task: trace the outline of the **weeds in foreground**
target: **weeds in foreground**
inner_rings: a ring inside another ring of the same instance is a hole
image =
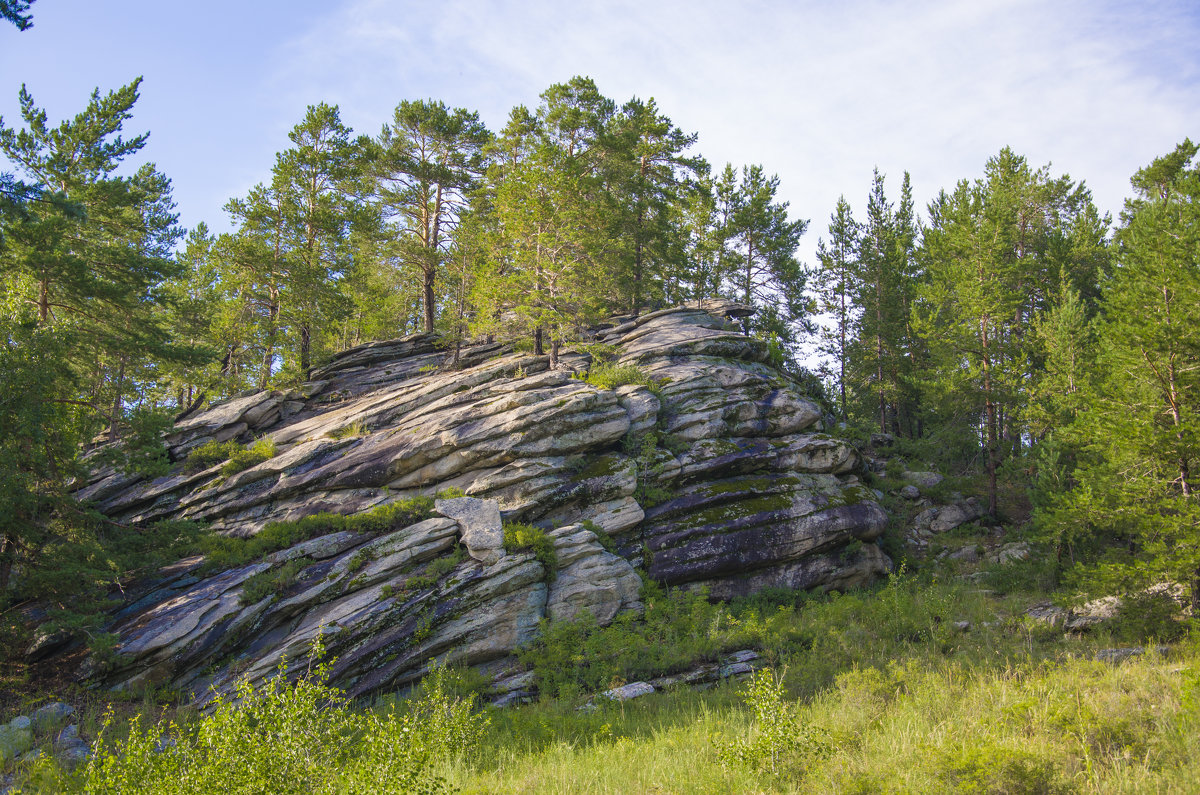
[[[232,698],[218,697],[211,712],[184,726],[174,722],[144,723],[134,717],[125,740],[111,740],[112,721],[108,719],[93,747],[93,755],[79,773],[52,778],[43,769],[40,781],[47,791],[88,793],[92,795],[174,795],[210,793],[418,793],[430,795],[455,791],[437,771],[437,766],[472,752],[489,723],[487,715],[474,711],[474,697],[459,698],[449,694],[443,669],[434,669],[419,699],[381,713],[355,710],[340,691],[323,683],[329,667],[319,664],[291,683],[285,665],[260,689],[241,682]]]
[[[778,590],[729,604],[712,604],[701,595],[648,589],[646,620],[622,619],[607,628],[588,620],[549,628],[548,643],[529,648],[526,659],[545,686],[541,703],[475,715],[468,705],[488,683],[477,675],[445,677],[440,697],[433,676],[406,702],[385,703],[372,719],[329,697],[320,702],[337,730],[312,727],[299,715],[287,730],[295,743],[263,721],[227,732],[269,749],[224,757],[228,764],[302,778],[313,774],[300,761],[260,760],[260,754],[310,755],[324,766],[324,778],[304,780],[313,792],[364,791],[358,782],[401,781],[411,767],[410,738],[443,715],[457,714],[426,747],[443,748],[479,742],[471,758],[432,754],[410,790],[436,792],[455,786],[469,793],[534,792],[808,793],[887,792],[1065,793],[1070,792],[1193,792],[1200,768],[1193,752],[1200,730],[1200,646],[1184,638],[1165,658],[1151,652],[1119,664],[1091,660],[1096,650],[1119,640],[1103,628],[1091,637],[1065,637],[1059,629],[1035,627],[1020,614],[1032,595],[997,600],[960,584],[946,585],[900,575],[878,590],[821,596]],[[581,713],[576,709],[586,692],[687,667],[734,647],[754,647],[780,675],[761,673],[746,686],[724,684],[703,692],[683,687]],[[218,742],[199,746],[194,722],[179,734],[176,748],[189,747],[193,766],[164,768],[160,775],[208,777],[207,786],[229,792],[223,770],[197,762],[196,748],[217,759]],[[124,791],[187,792],[179,786],[135,778],[131,768],[123,768],[131,784]],[[155,741],[169,729],[137,730]]]
[[[781,678],[770,669],[761,669],[750,678],[743,691],[743,698],[752,711],[754,723],[750,734],[718,747],[718,756],[726,766],[743,765],[775,776],[784,772],[801,773],[810,762],[831,756],[836,751],[832,735],[822,727],[804,722],[800,715],[800,702],[786,700]]]

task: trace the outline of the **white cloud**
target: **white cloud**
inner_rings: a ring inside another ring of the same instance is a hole
[[[1134,10],[1082,0],[1048,3],[1025,0],[905,3],[667,2],[495,3],[454,0],[433,4],[357,0],[315,22],[308,34],[289,44],[272,82],[296,109],[319,98],[341,103],[346,119],[372,133],[401,98],[431,97],[479,110],[491,125],[500,127],[513,104],[536,104],[539,91],[576,74],[588,74],[613,99],[653,96],[681,127],[700,132],[699,150],[714,162],[759,162],[778,174],[795,214],[812,220],[806,248],[812,250],[839,193],[861,207],[875,164],[898,184],[901,171],[911,170],[919,202],[961,178],[978,176],[989,156],[1008,144],[1037,166],[1053,160],[1055,172],[1088,180],[1104,210],[1118,211],[1131,172],[1200,127],[1196,55],[1189,43],[1200,25],[1183,3]]]

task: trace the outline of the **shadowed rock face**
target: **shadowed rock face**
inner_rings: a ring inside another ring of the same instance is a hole
[[[243,395],[184,419],[167,439],[175,469],[151,482],[101,470],[76,493],[120,521],[143,523],[166,518],[199,520],[228,535],[251,537],[269,524],[321,513],[353,514],[402,499],[455,487],[469,496],[439,501],[433,518],[378,534],[339,532],[315,538],[246,566],[201,576],[201,561],[182,561],[116,611],[111,629],[121,637],[116,666],[90,676],[107,686],[170,685],[202,694],[246,676],[255,682],[273,674],[283,660],[304,658],[316,637],[336,660],[331,681],[356,695],[400,687],[420,677],[436,659],[498,669],[517,647],[535,636],[541,619],[568,620],[587,610],[605,623],[624,610],[638,610],[642,574],[674,587],[705,588],[716,599],[748,594],[766,587],[847,588],[885,573],[891,564],[875,544],[887,519],[868,490],[842,480],[862,466],[859,454],[845,442],[823,435],[820,409],[786,376],[768,365],[765,345],[740,333],[732,319],[747,314],[744,306],[722,302],[650,313],[600,332],[597,340],[616,345],[618,363],[634,365],[663,384],[656,393],[639,384],[599,390],[565,370],[549,371],[547,357],[515,354],[499,344],[467,347],[454,365],[433,334],[365,345],[341,354],[298,389]],[[275,441],[276,457],[224,478],[219,465],[189,473],[181,461],[205,441],[250,441],[263,435]],[[558,560],[553,573],[530,552],[499,547],[503,520],[531,523],[547,530]],[[286,567],[290,575],[277,590],[254,601],[247,584]],[[563,362],[587,370],[590,357],[566,353]]]

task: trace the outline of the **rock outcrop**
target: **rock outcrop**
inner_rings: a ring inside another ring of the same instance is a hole
[[[727,598],[769,587],[845,588],[865,583],[891,567],[875,542],[887,517],[855,476],[862,459],[852,445],[824,434],[821,410],[787,376],[769,365],[766,345],[741,333],[733,320],[749,310],[725,302],[649,313],[598,332],[620,365],[633,365],[653,382],[601,389],[573,376],[591,367],[590,355],[568,352],[561,359],[570,369],[550,370],[548,359],[492,344],[463,348],[456,359],[430,333],[365,345],[340,354],[298,389],[242,395],[182,420],[167,439],[174,468],[168,476],[146,481],[102,470],[76,492],[121,522],[147,523],[162,519],[194,519],[230,536],[251,537],[269,526],[327,512],[346,516],[446,490],[468,496],[439,499],[430,518],[377,532],[333,531],[225,571],[207,571],[201,560],[182,561],[130,598],[110,627],[120,638],[115,659],[90,675],[105,686],[168,685],[202,694],[244,676],[261,681],[287,659],[303,659],[317,637],[335,661],[331,681],[354,695],[400,687],[422,676],[434,660],[453,660],[494,670],[537,633],[542,619],[567,620],[587,610],[603,622],[639,606],[641,576]],[[184,463],[190,452],[208,442],[249,442],[270,437],[276,455],[241,472],[223,474],[221,464],[192,472]],[[505,548],[502,522],[522,522],[544,529],[555,555]],[[263,596],[252,584],[274,576],[277,588]]]

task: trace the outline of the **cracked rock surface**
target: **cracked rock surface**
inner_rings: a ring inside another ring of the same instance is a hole
[[[433,518],[375,533],[331,532],[240,567],[210,572],[199,559],[180,562],[129,591],[108,628],[120,637],[114,662],[85,672],[102,686],[169,685],[205,698],[211,687],[227,690],[240,676],[262,682],[289,659],[297,673],[316,637],[335,661],[330,682],[356,695],[405,687],[442,660],[499,670],[517,647],[535,637],[541,620],[569,620],[587,610],[604,624],[623,611],[639,610],[642,576],[727,599],[769,587],[839,589],[864,584],[892,566],[876,544],[887,517],[855,476],[864,463],[851,444],[824,434],[821,408],[788,376],[770,366],[766,345],[743,334],[735,321],[750,310],[731,302],[707,302],[701,308],[677,307],[618,322],[595,336],[616,351],[615,364],[634,365],[658,384],[596,388],[567,370],[550,370],[548,357],[516,353],[498,343],[463,348],[456,361],[431,333],[364,345],[340,354],[298,388],[241,395],[183,419],[167,438],[173,471],[150,481],[99,468],[75,493],[117,520],[137,524],[168,518],[201,521],[222,534],[249,538],[270,525],[324,512],[351,515],[417,495],[466,494],[437,500]],[[189,452],[208,441],[249,443],[265,435],[275,442],[276,456],[236,474],[222,475],[220,464],[195,472],[184,465]],[[502,523],[516,521],[543,528],[554,548],[555,571],[530,550],[504,549]],[[287,565],[294,576],[261,599],[247,584]],[[561,359],[577,371],[593,366],[590,355],[566,352]]]

